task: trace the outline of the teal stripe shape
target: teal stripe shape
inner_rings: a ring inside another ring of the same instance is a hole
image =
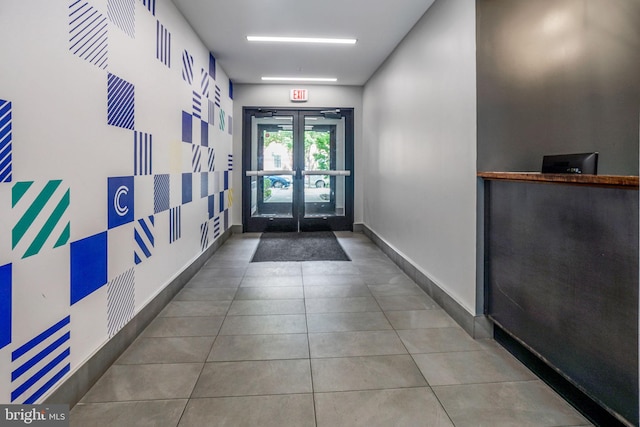
[[[16,206],[16,205],[22,197],[28,190],[32,185],[33,183],[32,181],[30,182],[19,182],[15,184],[12,190],[12,208]]]
[[[70,222],[68,222],[65,228],[61,234],[59,238],[54,245],[54,248],[67,244],[70,238]]]
[[[68,189],[67,191],[45,223],[43,227],[38,234],[23,256],[23,259],[36,254],[39,253],[42,248],[53,231],[54,227],[59,223],[63,215],[66,211],[69,205],[70,197],[70,193]]]
[[[42,210],[62,181],[60,180],[53,181],[49,181],[40,193],[35,200],[15,226],[12,231],[12,248],[15,248],[26,232],[33,223],[37,216]]]

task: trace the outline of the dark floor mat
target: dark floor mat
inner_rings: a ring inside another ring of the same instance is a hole
[[[318,232],[302,232],[298,233],[294,232],[280,233],[263,233],[256,251],[251,262],[296,261],[351,261],[338,242],[333,232],[323,231]]]

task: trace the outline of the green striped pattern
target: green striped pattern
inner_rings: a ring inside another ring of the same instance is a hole
[[[34,182],[17,182],[12,189],[12,208],[24,210],[12,231],[12,248],[16,249],[20,245],[27,246],[22,258],[26,258],[38,254],[48,241],[52,241],[53,248],[67,244],[70,237],[70,223],[67,219],[66,226],[64,222],[70,202],[70,190],[68,189],[61,195],[59,190],[62,180],[53,180],[47,182],[37,195],[38,188],[34,188]],[[36,196],[29,203],[25,195]],[[25,243],[26,235],[34,236],[29,238]]]

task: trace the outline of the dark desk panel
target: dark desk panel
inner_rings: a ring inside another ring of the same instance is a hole
[[[607,409],[638,426],[638,196],[637,185],[595,186],[510,179],[485,180],[485,196],[487,284],[487,312],[495,322],[558,371],[580,389]]]

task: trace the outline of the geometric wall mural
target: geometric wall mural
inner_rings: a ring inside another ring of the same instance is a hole
[[[108,217],[108,228],[111,229],[134,221],[134,202],[135,198],[134,191],[134,176],[128,177],[118,177],[108,178],[108,193],[107,197]]]
[[[225,115],[225,111],[222,109],[220,109],[219,112],[219,128],[221,131],[225,131],[226,125]]]
[[[11,110],[12,106],[11,102],[0,99],[0,183],[12,181],[12,114]]]
[[[199,119],[201,119],[202,111],[202,96],[199,92],[193,91],[193,116]]]
[[[182,54],[182,79],[191,85],[194,79],[194,57],[189,54],[187,50],[184,50]]]
[[[143,259],[151,258],[152,254],[152,249],[154,246],[154,215],[139,219],[134,226],[134,238],[135,242],[134,261],[136,265],[141,263]]]
[[[211,195],[207,197],[208,211],[208,218],[210,219],[214,218],[215,214],[216,214],[215,209],[215,197],[217,196]]]
[[[177,240],[181,238],[181,205],[170,209],[169,222],[169,229],[170,243],[174,243]]]
[[[171,33],[157,20],[156,31],[156,58],[165,65],[170,68],[171,66]]]
[[[220,236],[220,218],[218,215],[214,220],[214,239]]]
[[[108,320],[107,325],[109,337],[112,337],[133,318],[135,311],[135,276],[134,267],[130,269],[109,282],[107,286],[107,314]]]
[[[208,122],[210,125],[214,125],[215,119],[215,105],[213,101],[209,100],[208,101]]]
[[[184,205],[190,203],[193,199],[193,191],[192,187],[193,175],[192,173],[182,173],[182,204]]]
[[[154,175],[154,213],[162,212],[168,210],[170,206],[170,174],[162,174],[160,175]]]
[[[209,123],[206,121],[202,120],[200,121],[201,125],[201,145],[205,147],[209,146]]]
[[[207,221],[200,225],[201,237],[200,241],[201,245],[201,250],[204,251],[209,245],[209,225],[208,221]]]
[[[222,213],[224,211],[225,207],[225,192],[220,192],[219,195],[218,213]]]
[[[107,14],[110,20],[125,33],[133,39],[135,35],[135,4],[134,0],[108,0],[107,5]]]
[[[134,132],[134,175],[150,175],[153,173],[152,164],[153,140],[151,134],[135,131]]]
[[[209,91],[210,83],[210,77],[208,71],[203,68],[201,70],[201,79],[200,83],[201,89],[201,93],[203,97],[208,98],[210,94],[210,89]]]
[[[193,142],[193,119],[192,115],[182,110],[182,142],[191,143]]]
[[[107,95],[108,117],[107,124],[133,130],[134,128],[134,118],[135,90],[134,85],[110,73],[108,75]]]
[[[67,211],[70,203],[70,189],[61,186],[62,180],[52,180],[43,185],[32,182],[16,182],[12,189],[12,208],[18,212],[19,219],[12,230],[12,248],[22,254],[22,259],[38,254],[45,245],[55,248],[67,244],[70,236],[70,223]]]
[[[1,15],[11,25],[0,25],[0,39],[14,55],[3,58],[11,70],[2,81],[5,87],[0,96],[0,200],[6,201],[0,223],[0,309],[0,404],[41,403],[102,349],[123,330],[137,329],[136,315],[227,231],[231,189],[224,190],[224,173],[231,164],[232,142],[226,112],[233,111],[232,101],[225,94],[228,77],[182,15],[170,2],[153,0],[81,0],[32,2],[0,0]],[[40,68],[53,83],[33,85],[27,80]],[[40,115],[34,108],[35,104],[53,106]]]
[[[107,231],[71,243],[70,248],[70,264],[71,280],[70,301],[71,305],[75,304],[91,294],[103,286],[107,283]]]
[[[69,359],[70,355],[70,317],[67,316],[32,338],[11,353],[12,369],[11,380],[12,384],[11,403],[30,404],[35,402],[64,376],[70,371]]]
[[[214,56],[210,52],[209,57],[209,73],[210,77],[214,80],[216,80],[216,61]]]
[[[209,172],[213,172],[215,169],[215,151],[213,148],[209,148],[211,149],[208,149],[208,159],[207,163]]]
[[[0,267],[0,349],[1,349],[11,343],[12,311],[12,264],[8,264]]]
[[[219,107],[221,106],[220,101],[221,103],[221,88],[217,85],[214,86],[215,93],[214,96],[215,104],[218,108]]]
[[[209,173],[205,172],[200,173],[201,179],[201,195],[200,193],[201,198],[205,198],[209,196],[209,191],[208,187],[209,181]]]
[[[192,172],[197,173],[198,173],[202,172],[201,159],[201,146],[197,145],[192,145]]]
[[[145,6],[148,10],[150,12],[155,16],[156,10],[156,0],[141,0],[144,7]]]
[[[108,19],[85,1],[69,0],[69,49],[73,54],[78,56],[103,69],[106,69],[108,64]]]

